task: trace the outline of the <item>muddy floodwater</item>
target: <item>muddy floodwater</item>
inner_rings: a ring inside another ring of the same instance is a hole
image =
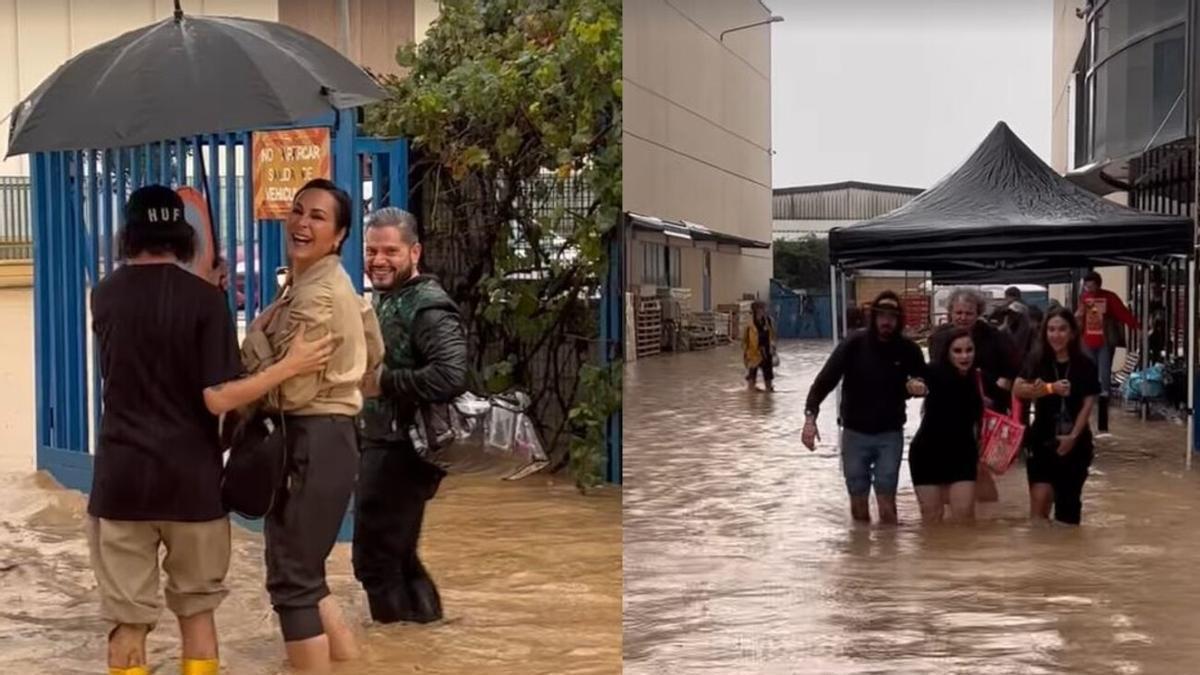
[[[421,555],[441,590],[447,620],[430,626],[369,627],[363,594],[352,576],[348,543],[338,545],[329,563],[330,587],[360,631],[365,657],[336,671],[348,674],[612,674],[621,672],[621,496],[614,488],[581,497],[567,481],[537,476],[509,483],[487,474],[452,476],[445,481],[427,516]],[[0,409],[0,666],[0,672],[78,674],[103,672],[105,649],[102,625],[82,527],[86,503],[84,495],[57,487],[47,476],[33,472],[32,334],[0,331],[0,379],[6,402]],[[254,675],[284,672],[282,643],[264,589],[262,536],[235,526],[229,597],[217,613],[224,673]],[[166,611],[150,640],[150,660],[153,672],[178,673],[178,629]],[[0,292],[0,317],[9,326],[29,319],[29,293]]]
[[[836,448],[836,417],[833,398],[822,407],[820,448],[811,453],[800,444],[805,396],[830,347],[829,342],[784,344],[776,394],[746,392],[737,348],[642,360],[627,367],[625,405],[624,579],[626,675],[690,673],[1200,673],[1200,470],[1184,469],[1185,428],[1167,421],[1143,423],[1132,415],[1114,412],[1114,438],[1098,441],[1097,458],[1084,492],[1084,526],[1030,525],[1023,465],[1000,479],[1001,502],[981,506],[977,526],[922,529],[906,462],[901,471],[899,528],[852,526]],[[916,429],[918,407],[910,406],[908,436]]]

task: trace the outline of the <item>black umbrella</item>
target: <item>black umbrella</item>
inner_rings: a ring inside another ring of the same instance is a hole
[[[8,156],[31,152],[121,147],[199,134],[229,132],[292,124],[321,116],[334,108],[352,108],[383,99],[385,92],[361,68],[316,38],[279,23],[239,18],[184,16],[177,1],[174,17],[128,33],[83,52],[60,67],[12,111]]]

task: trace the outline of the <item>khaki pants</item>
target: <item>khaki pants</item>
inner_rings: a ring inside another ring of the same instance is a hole
[[[162,609],[159,593],[159,546],[165,546],[166,554],[162,561],[162,569],[167,575],[165,598],[168,609],[178,617],[187,617],[216,609],[228,593],[223,583],[230,563],[230,523],[228,518],[204,522],[142,521],[119,521],[90,517],[86,524],[91,559],[101,600],[101,615],[114,627],[121,624],[155,626]]]

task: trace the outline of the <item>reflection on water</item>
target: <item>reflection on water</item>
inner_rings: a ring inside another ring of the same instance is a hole
[[[364,631],[365,659],[342,667],[338,673],[416,673],[611,674],[620,672],[621,642],[620,494],[613,489],[583,498],[567,485],[549,486],[542,477],[511,484],[483,476],[454,476],[446,480],[429,513],[422,555],[441,589],[447,620],[432,626],[371,627]],[[7,665],[3,672],[97,673],[103,667],[104,637],[82,527],[86,504],[82,495],[58,488],[43,475],[11,473],[0,476],[0,662]],[[282,672],[282,645],[263,586],[262,537],[235,527],[230,596],[218,612],[224,672],[255,675]],[[351,573],[348,544],[338,545],[329,565],[331,589],[358,624],[366,624],[365,600]],[[167,612],[151,638],[151,664],[162,672],[177,672],[178,630]]]
[[[1029,524],[1023,466],[1000,479],[1001,503],[981,505],[978,526],[922,529],[906,463],[901,469],[900,528],[852,526],[837,454],[834,400],[826,401],[821,419],[822,446],[813,454],[800,445],[804,397],[829,348],[828,342],[784,344],[776,394],[746,392],[737,348],[643,360],[627,367],[625,402],[626,483],[624,513],[625,673],[1180,673],[1200,670],[1200,633],[1195,626],[1200,589],[1195,568],[1200,562],[1200,477],[1183,469],[1184,427],[1162,422],[1143,423],[1114,411],[1114,439],[1102,442],[1085,494],[1083,528]],[[917,406],[911,406],[908,433],[915,431]]]

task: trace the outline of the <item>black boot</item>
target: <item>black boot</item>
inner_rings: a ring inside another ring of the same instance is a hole
[[[1109,397],[1100,397],[1098,400],[1098,409],[1097,413],[1098,419],[1098,433],[1103,434],[1109,433]]]

